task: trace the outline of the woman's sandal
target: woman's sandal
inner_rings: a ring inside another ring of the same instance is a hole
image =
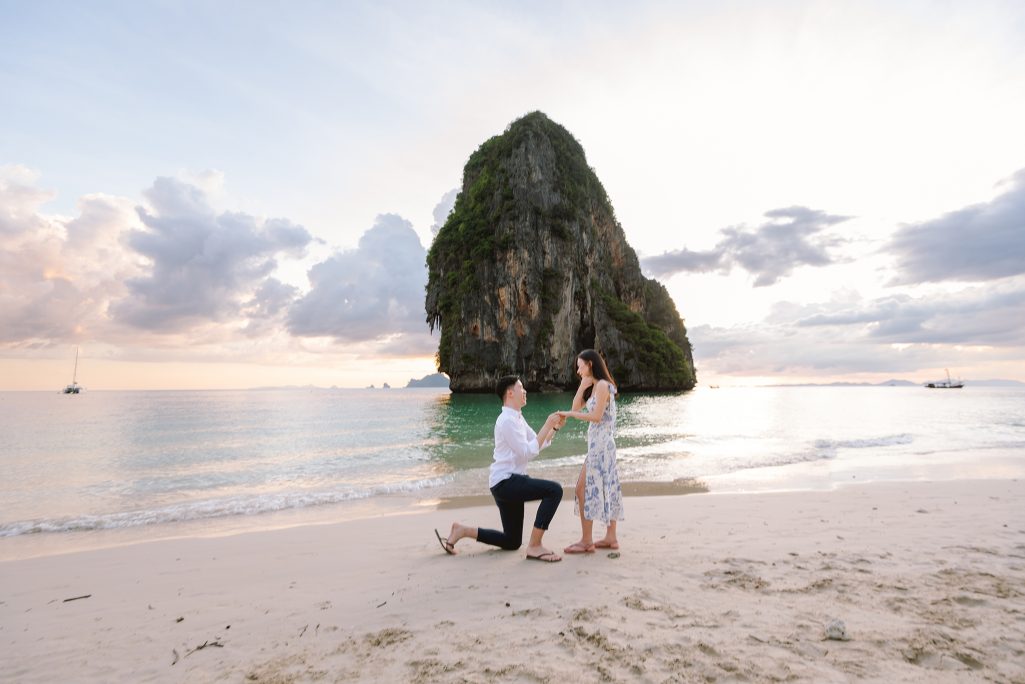
[[[578,542],[573,544],[572,544],[564,549],[564,553],[570,554],[574,554],[595,553],[595,545],[593,544],[586,546]]]

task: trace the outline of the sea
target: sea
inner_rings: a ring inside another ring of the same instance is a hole
[[[76,396],[49,392],[0,392],[0,560],[180,536],[213,535],[407,512],[486,494],[499,399],[491,395],[455,395],[440,389],[303,389],[230,391],[86,391]],[[618,402],[617,449],[620,476],[629,492],[703,491],[713,493],[833,489],[847,484],[880,481],[1022,478],[1025,474],[1025,387],[971,387],[929,390],[921,387],[704,387],[685,393],[623,395]],[[532,465],[530,474],[574,485],[586,451],[586,425],[572,420]],[[523,412],[530,424],[538,428],[550,412],[569,407],[572,394],[530,394]]]

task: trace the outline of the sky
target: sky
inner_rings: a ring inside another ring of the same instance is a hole
[[[76,347],[81,353],[78,381],[89,389],[191,389],[305,385],[352,387],[398,385],[433,372],[437,337],[428,332],[423,306],[426,249],[454,202],[463,166],[476,147],[524,114],[540,109],[580,140],[645,271],[667,287],[688,327],[700,383],[728,385],[941,378],[945,368],[966,379],[1025,379],[1025,32],[1025,4],[1016,1],[638,2],[68,2],[0,0],[0,390],[56,390],[71,380]]]

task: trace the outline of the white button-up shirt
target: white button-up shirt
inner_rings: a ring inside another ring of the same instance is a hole
[[[546,441],[544,445],[539,447],[537,440],[537,433],[527,424],[520,411],[504,406],[496,422],[494,433],[495,438],[494,461],[490,468],[489,487],[493,487],[513,474],[526,474],[526,464],[538,455],[542,449],[548,447],[552,441]]]

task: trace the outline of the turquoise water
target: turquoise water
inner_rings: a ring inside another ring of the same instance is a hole
[[[451,395],[447,391],[419,390],[292,390],[172,392],[89,392],[72,397],[53,393],[0,393],[0,538],[146,527],[191,521],[248,519],[275,511],[321,510],[345,502],[403,496],[418,500],[486,493],[498,399],[489,395]],[[628,395],[620,399],[618,443],[621,477],[626,481],[697,481],[714,492],[777,489],[826,489],[846,482],[913,479],[1008,478],[1025,476],[1025,390],[969,387],[959,391],[893,387],[849,388],[802,387],[701,389],[686,394]],[[585,425],[572,421],[532,467],[533,474],[573,484],[583,458]],[[570,406],[570,394],[531,395],[523,414],[537,428],[549,412]]]

